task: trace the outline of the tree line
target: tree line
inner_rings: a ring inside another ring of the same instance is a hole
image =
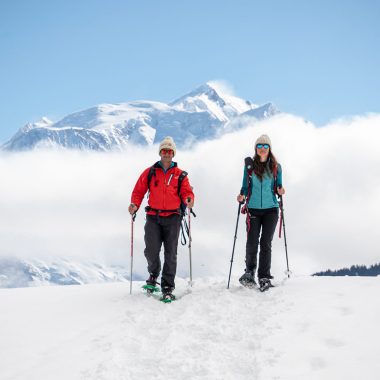
[[[313,274],[313,276],[376,276],[380,275],[380,262],[369,267],[368,267],[364,265],[353,265],[349,268],[344,268],[336,270],[331,270],[329,269],[325,271],[318,272]]]

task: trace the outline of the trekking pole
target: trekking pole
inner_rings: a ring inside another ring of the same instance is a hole
[[[191,232],[191,214],[193,214],[195,218],[196,217],[195,213],[191,210],[193,209],[189,209],[188,212],[188,232],[189,242],[188,246],[189,250],[189,254],[190,272],[190,285],[192,288],[192,260],[191,245],[192,241]],[[191,200],[191,198],[187,198],[188,202],[192,201]]]
[[[233,261],[234,255],[235,246],[237,238],[237,234],[239,218],[240,217],[241,207],[244,202],[244,201],[240,202],[239,202],[237,218],[237,222],[236,223],[234,240],[233,245],[232,254],[230,262],[230,266],[228,282],[227,289],[229,289],[230,281],[231,274]],[[240,195],[244,195],[242,194],[240,193]]]
[[[132,290],[133,272],[133,243],[134,243],[133,239],[134,227],[134,222],[136,217],[136,213],[135,213],[131,215],[131,254],[130,273],[130,294],[132,294]]]
[[[283,204],[283,200],[282,195],[279,195],[280,203],[280,209],[281,213],[279,231],[279,236],[281,239],[281,227],[283,227],[284,237],[285,250],[286,256],[287,270],[286,274],[287,273],[288,278],[290,278],[290,274],[288,257],[287,246],[286,234],[285,227],[284,213]],[[282,220],[282,224],[281,222]]]

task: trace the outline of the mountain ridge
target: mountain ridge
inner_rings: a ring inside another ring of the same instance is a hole
[[[41,286],[52,285],[78,285],[113,282],[125,282],[129,280],[129,276],[125,267],[113,265],[108,265],[98,262],[91,262],[71,261],[60,258],[55,258],[54,260],[32,259],[22,259],[21,258],[0,258],[0,288],[17,288]],[[137,281],[142,279],[138,276],[135,276]]]
[[[254,120],[263,120],[280,112],[273,103],[267,103],[261,106],[227,93],[211,82],[207,83],[167,104],[162,102],[144,100],[121,103],[104,103],[72,113],[55,122],[44,117],[39,121],[32,123],[28,123],[23,127],[8,141],[0,149],[7,151],[25,151],[43,148],[48,149],[57,148],[104,151],[126,151],[129,145],[151,145],[161,140],[167,135],[171,135],[179,146],[191,146],[197,141],[211,139],[229,131],[238,129],[242,127],[242,123],[238,122],[243,116]],[[224,128],[228,124],[230,128]]]

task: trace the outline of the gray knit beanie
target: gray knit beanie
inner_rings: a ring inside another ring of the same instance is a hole
[[[255,149],[257,144],[267,144],[272,148],[271,140],[270,139],[268,135],[264,134],[262,135],[258,138],[257,139],[255,143]]]
[[[161,142],[159,146],[159,154],[160,154],[162,149],[168,149],[173,150],[173,157],[175,156],[176,152],[176,146],[174,141],[172,137],[170,136],[166,136]]]

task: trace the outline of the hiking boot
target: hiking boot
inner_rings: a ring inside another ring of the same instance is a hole
[[[165,286],[161,287],[162,294],[164,295],[168,294],[172,294],[172,293],[174,289],[174,287],[168,286]]]
[[[244,286],[250,288],[254,287],[256,284],[254,277],[254,275],[252,271],[245,271],[245,273],[240,277],[239,282]]]
[[[170,302],[174,300],[175,300],[175,295],[173,294],[172,293],[174,289],[174,287],[167,286],[163,286],[162,288],[161,286],[162,295],[161,300],[164,302]]]
[[[143,289],[145,289],[147,293],[151,294],[159,291],[159,287],[157,287],[158,282],[157,281],[157,277],[152,275],[150,275],[148,279],[146,281],[146,285],[143,286]]]
[[[259,279],[259,286],[261,291],[265,291],[269,289],[270,287],[274,287],[271,282],[269,278],[263,278]]]
[[[175,295],[171,293],[166,293],[168,294],[163,294],[161,298],[160,299],[161,301],[166,303],[174,301],[176,299]]]
[[[150,274],[149,278],[146,280],[146,284],[149,285],[156,286],[158,284],[157,280],[157,276],[155,276],[151,274]]]

